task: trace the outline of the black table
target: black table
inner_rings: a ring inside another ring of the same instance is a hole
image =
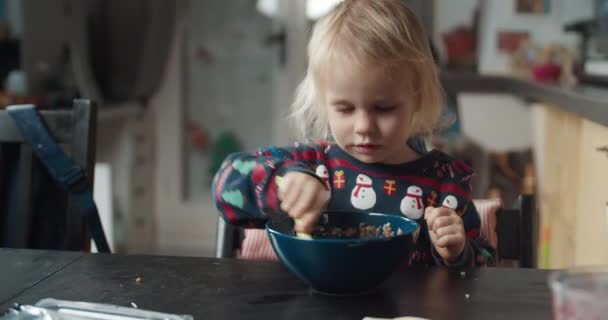
[[[377,290],[367,295],[345,297],[321,295],[314,293],[278,263],[223,259],[152,256],[134,256],[6,249],[0,249],[0,310],[4,311],[16,302],[23,304],[32,304],[43,298],[51,298],[107,303],[128,306],[133,302],[141,308],[163,312],[192,315],[197,319],[361,319],[365,316],[385,317],[416,316],[434,319],[551,319],[550,294],[546,280],[549,272],[541,270],[484,268],[462,272],[436,268],[422,268],[396,274]]]

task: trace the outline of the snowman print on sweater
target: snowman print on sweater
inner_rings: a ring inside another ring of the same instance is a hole
[[[406,196],[402,200],[400,205],[400,209],[403,214],[407,217],[414,220],[420,219],[423,215],[424,211],[424,208],[422,200],[422,189],[419,187],[414,185],[407,188]]]
[[[375,205],[376,201],[376,194],[372,186],[372,182],[371,178],[363,174],[359,174],[356,179],[356,185],[351,193],[351,203],[354,207],[358,209],[363,210],[371,209]]]
[[[458,206],[458,202],[455,196],[451,195],[447,195],[442,204],[442,208],[443,207],[454,210],[454,211],[456,210]]]
[[[324,165],[318,165],[315,172],[317,176],[323,180],[328,190],[330,190],[329,177],[329,172],[326,166]]]

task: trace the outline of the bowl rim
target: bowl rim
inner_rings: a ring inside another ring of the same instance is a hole
[[[414,224],[415,227],[413,231],[390,237],[385,238],[383,237],[379,237],[359,239],[353,238],[342,239],[338,238],[332,238],[328,239],[324,238],[309,239],[297,237],[297,236],[281,232],[272,228],[270,225],[272,221],[267,221],[265,225],[266,232],[282,237],[288,238],[299,241],[308,241],[318,243],[350,244],[375,243],[380,243],[413,236],[415,242],[420,230],[421,226],[417,221],[401,215],[375,212],[362,212],[342,210],[327,210],[322,213],[324,214],[331,213],[341,213],[356,214],[368,216],[373,216],[388,217],[405,220],[406,222]]]

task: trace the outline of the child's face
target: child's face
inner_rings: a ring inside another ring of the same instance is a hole
[[[351,65],[333,65],[326,76],[323,87],[329,125],[332,134],[338,145],[344,150],[360,161],[367,163],[380,163],[393,164],[405,162],[413,159],[415,153],[407,146],[406,142],[411,132],[411,121],[416,109],[404,85],[403,74],[388,74],[377,68],[355,68]]]

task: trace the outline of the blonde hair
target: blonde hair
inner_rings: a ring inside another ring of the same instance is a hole
[[[443,93],[438,76],[437,67],[433,58],[426,34],[415,14],[400,0],[344,0],[324,17],[315,24],[308,46],[308,63],[307,74],[297,89],[291,115],[295,126],[305,139],[327,139],[329,135],[329,128],[320,85],[320,80],[325,67],[338,59],[348,59],[360,66],[377,66],[391,72],[407,72],[410,76],[404,89],[412,93],[417,112],[412,121],[412,135],[423,135],[431,132],[436,128],[441,115],[443,100]]]

